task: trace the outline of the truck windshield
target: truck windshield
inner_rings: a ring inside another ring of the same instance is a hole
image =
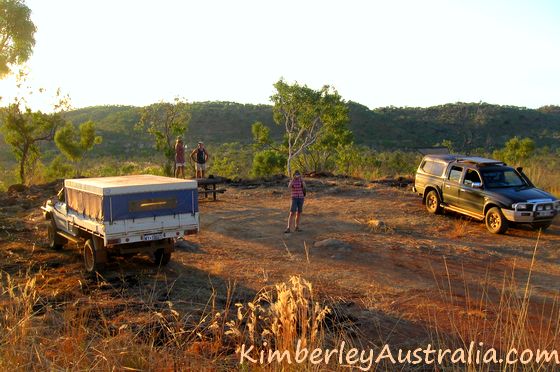
[[[525,181],[512,169],[494,169],[490,170],[483,170],[482,175],[484,182],[485,187],[490,188],[520,187],[526,185]]]

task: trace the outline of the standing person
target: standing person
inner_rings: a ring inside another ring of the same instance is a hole
[[[204,146],[204,143],[200,140],[197,147],[191,153],[191,158],[195,163],[196,174],[196,178],[204,178],[205,174],[206,167],[206,163],[209,159],[209,155],[207,151]]]
[[[181,178],[185,177],[184,171],[185,165],[185,148],[182,137],[178,136],[176,140],[175,147],[175,171],[174,173],[176,178],[179,178],[179,174],[181,174]]]
[[[288,225],[284,233],[290,233],[291,231],[292,220],[295,213],[295,227],[294,231],[302,231],[299,227],[303,208],[305,193],[305,182],[304,182],[300,172],[296,170],[293,177],[288,184],[288,188],[290,188],[291,192],[292,201],[288,221]]]

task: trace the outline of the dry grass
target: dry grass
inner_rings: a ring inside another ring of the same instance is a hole
[[[537,240],[525,282],[520,283],[516,278],[515,267],[509,274],[505,273],[500,287],[496,288],[497,292],[490,286],[488,276],[480,288],[469,287],[465,280],[461,292],[465,297],[457,295],[458,288],[447,271],[447,282],[439,288],[441,300],[452,304],[447,313],[447,319],[442,319],[442,314],[434,311],[430,324],[433,342],[436,348],[453,350],[459,348],[467,350],[473,341],[476,350],[481,350],[481,358],[489,348],[495,348],[499,359],[505,359],[508,351],[514,348],[520,353],[528,348],[536,353],[537,349],[551,351],[558,348],[560,341],[560,308],[557,298],[551,302],[540,302],[531,295],[531,277],[535,264],[535,260],[538,244]],[[465,365],[447,363],[442,370],[457,371],[492,371],[496,370],[537,371],[557,370],[553,360],[547,364],[544,360],[537,364],[534,360],[528,364],[518,363],[514,365],[494,364]],[[537,325],[534,321],[536,317],[542,319]]]
[[[242,344],[255,346],[253,357],[258,358],[260,351],[276,350],[287,351],[294,356],[298,340],[302,347],[310,349],[321,348],[325,346],[325,333],[324,322],[325,318],[331,311],[329,307],[322,305],[313,298],[312,284],[299,277],[293,276],[288,283],[280,283],[269,289],[263,290],[254,301],[247,304],[236,304],[237,310],[237,318],[227,323],[228,329],[226,333],[234,338],[239,348]],[[285,358],[281,363],[269,365],[272,370],[284,370],[293,367]],[[297,369],[304,368],[310,371],[314,366],[310,364],[299,364]]]
[[[455,221],[454,222],[452,228],[449,232],[449,238],[456,239],[464,238],[464,237],[468,235],[468,227],[471,222],[470,222],[462,218]]]
[[[557,169],[553,169],[547,164],[544,165],[535,159],[534,161],[530,162],[526,169],[524,171],[536,186],[545,190],[560,198],[560,173]],[[542,163],[547,160],[541,160]]]
[[[226,295],[226,302],[222,308],[218,308],[215,290],[195,322],[191,314],[180,314],[169,300],[164,305],[149,300],[140,304],[129,302],[118,321],[104,307],[103,299],[93,296],[89,302],[78,301],[57,306],[44,305],[48,300],[38,295],[41,291],[37,283],[42,274],[27,273],[18,278],[2,273],[0,284],[1,314],[0,327],[5,330],[0,337],[0,370],[22,369],[27,370],[180,370],[196,368],[229,369],[240,363],[236,353],[243,344],[255,346],[255,355],[264,349],[294,350],[298,341],[307,348],[323,347],[326,339],[325,318],[330,312],[329,308],[320,304],[314,297],[311,283],[297,277],[262,290],[253,301],[245,304],[231,302],[235,286],[229,284]],[[284,370],[290,366],[281,363],[262,366],[266,370]]]

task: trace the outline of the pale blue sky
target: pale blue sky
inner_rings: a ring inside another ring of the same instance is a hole
[[[34,54],[28,63],[32,84],[53,90],[59,87],[71,96],[74,107],[107,104],[143,105],[180,96],[192,101],[219,100],[247,103],[268,103],[273,90],[272,84],[282,76],[289,82],[297,81],[314,88],[327,84],[334,85],[345,99],[356,101],[372,108],[383,106],[427,106],[459,101],[517,105],[531,107],[560,103],[560,1],[438,1],[434,0],[382,1],[265,1],[223,1],[41,0],[26,0],[38,29]],[[0,82],[1,96],[13,94],[12,79]]]

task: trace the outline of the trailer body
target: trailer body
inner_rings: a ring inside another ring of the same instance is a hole
[[[199,219],[197,181],[149,175],[128,176],[70,179],[64,181],[64,187],[55,200],[49,200],[43,209],[45,217],[50,220],[54,230],[53,239],[80,241],[92,240],[96,254],[102,260],[110,253],[120,254],[141,253],[157,253],[162,249],[170,255],[175,239],[187,235],[199,233]],[[58,245],[53,240],[51,245]]]

